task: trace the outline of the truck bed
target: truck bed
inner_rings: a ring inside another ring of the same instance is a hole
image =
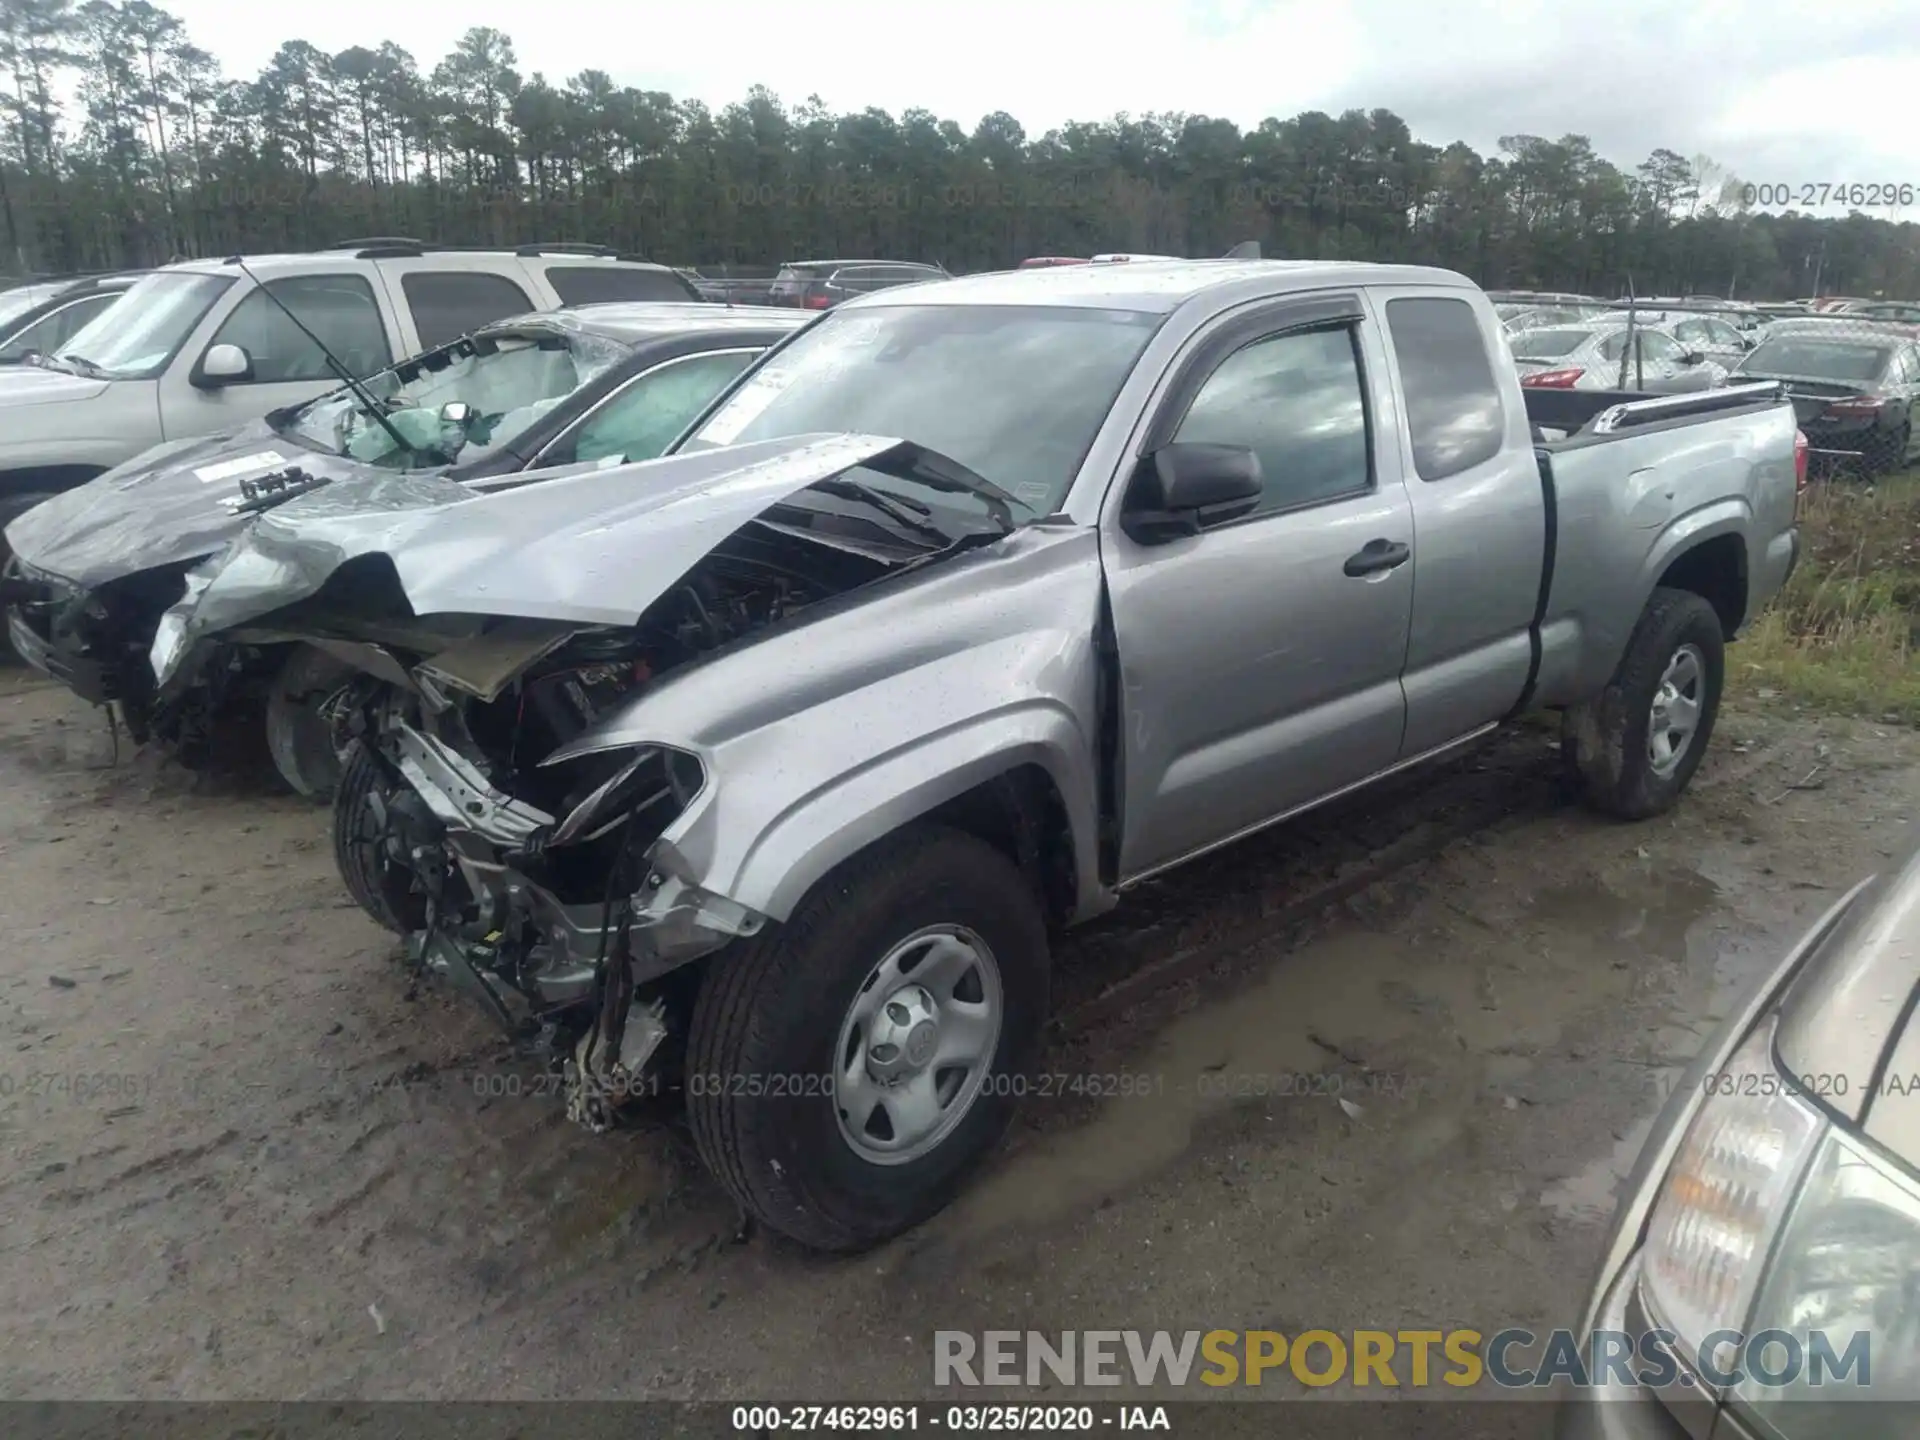
[[[1781,403],[1784,394],[1779,384],[1771,381],[1733,386],[1691,394],[1651,396],[1637,392],[1609,390],[1556,390],[1523,388],[1523,396],[1536,444],[1551,450],[1604,442],[1625,434],[1672,429],[1738,413],[1762,410]]]

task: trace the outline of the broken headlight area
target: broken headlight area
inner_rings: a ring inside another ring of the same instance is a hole
[[[163,567],[88,589],[14,559],[8,567],[3,586],[9,632],[27,660],[93,704],[118,704],[134,739],[144,741],[149,733],[153,690],[147,656],[156,616],[182,595],[185,566]]]
[[[570,1116],[598,1130],[608,1126],[623,1100],[652,1090],[673,1059],[669,1040],[681,1031],[691,997],[682,966],[762,927],[764,918],[655,867],[653,844],[703,784],[698,761],[658,746],[591,755],[553,768],[553,793],[563,798],[549,810],[497,788],[479,764],[443,737],[395,719],[377,741],[393,782],[373,808],[376,841],[391,864],[406,869],[423,900],[421,926],[408,937],[409,956],[419,967],[464,991],[510,1036],[564,1076]]]

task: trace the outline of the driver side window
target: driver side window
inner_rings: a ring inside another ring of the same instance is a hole
[[[542,457],[542,465],[597,461],[616,455],[631,463],[659,457],[718,392],[756,357],[757,351],[707,352],[670,360],[629,382],[588,415],[567,438]]]
[[[275,296],[358,378],[383,370],[393,362],[382,319],[371,288],[362,277],[342,274],[287,277],[267,282],[272,296],[257,289],[247,295],[221,325],[211,344],[234,344],[245,350],[253,363],[252,383],[330,382],[337,379],[320,348],[273,302]]]
[[[1281,333],[1249,344],[1223,360],[1196,395],[1173,438],[1178,443],[1215,443],[1251,448],[1259,458],[1265,489],[1254,514],[1264,514],[1367,492],[1372,484],[1366,411],[1353,329],[1342,327]]]

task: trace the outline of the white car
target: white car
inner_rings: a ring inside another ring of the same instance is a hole
[[[507,316],[599,301],[697,300],[693,287],[667,267],[627,260],[600,246],[532,246],[491,252],[436,249],[418,242],[384,238],[350,242],[323,252],[183,262],[148,273],[47,358],[0,371],[0,528],[52,494],[73,488],[159,444],[223,432],[336,389],[341,382],[303,324],[357,379]],[[294,325],[276,298],[300,320]]]
[[[1633,326],[1636,354],[1628,355],[1629,326],[1623,321],[1522,330],[1506,337],[1523,385],[1532,388],[1630,391],[1652,394],[1692,393],[1726,385],[1728,370],[1698,352],[1685,349],[1669,331],[1653,326]]]

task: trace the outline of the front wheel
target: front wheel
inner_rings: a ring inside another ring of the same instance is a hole
[[[409,934],[425,925],[426,897],[413,886],[411,872],[393,862],[386,847],[386,827],[379,818],[387,797],[386,778],[380,764],[362,743],[355,743],[350,751],[332,802],[332,839],[337,868],[352,898],[377,924],[397,934]]]
[[[1655,589],[1611,681],[1597,698],[1568,710],[1563,719],[1563,757],[1592,808],[1626,819],[1645,819],[1664,812],[1677,800],[1701,762],[1715,724],[1724,676],[1724,639],[1718,614],[1707,600],[1689,591]]]
[[[1002,1135],[1038,1057],[1048,1002],[1048,953],[1044,922],[1034,889],[1009,859],[977,838],[928,824],[902,833],[846,862],[812,890],[785,924],[731,945],[713,959],[702,981],[690,1026],[685,1079],[689,1117],[701,1158],[740,1204],[766,1225],[812,1248],[836,1252],[859,1251],[903,1232],[945,1206],[969,1169]]]
[[[271,682],[265,710],[266,740],[279,777],[297,794],[320,803],[330,799],[340,779],[341,763],[323,707],[326,700],[341,688],[355,671],[341,661],[310,645],[293,645]]]

